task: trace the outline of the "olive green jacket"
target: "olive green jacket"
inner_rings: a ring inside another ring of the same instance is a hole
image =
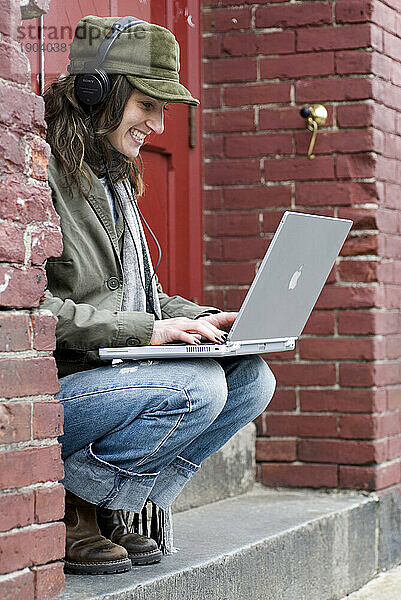
[[[58,163],[52,155],[49,165],[49,183],[52,190],[54,206],[59,216],[63,237],[63,252],[60,257],[48,259],[46,264],[47,288],[42,308],[49,309],[58,319],[56,330],[57,344],[55,354],[60,377],[76,372],[104,365],[98,356],[98,347],[136,346],[149,344],[153,332],[154,316],[150,313],[121,311],[124,281],[123,270],[120,256],[123,236],[123,220],[117,206],[118,217],[115,225],[103,185],[90,169],[85,165],[92,178],[93,185],[90,191],[88,181],[82,176],[82,188],[89,192],[87,200],[76,186],[68,188]],[[220,311],[211,307],[202,307],[178,296],[167,296],[158,281],[157,287],[163,319],[180,316],[193,318]]]

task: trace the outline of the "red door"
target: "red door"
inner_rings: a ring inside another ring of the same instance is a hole
[[[162,246],[163,256],[158,272],[158,276],[166,292],[173,294],[177,293],[191,299],[202,302],[202,222],[201,197],[200,111],[184,105],[174,104],[168,107],[165,122],[165,131],[161,136],[153,135],[141,151],[144,167],[145,193],[141,203],[143,212]],[[95,0],[71,0],[67,3],[62,0],[52,0],[49,13],[43,17],[43,45],[40,44],[39,20],[24,21],[20,30],[20,39],[31,61],[33,90],[39,91],[38,75],[41,62],[40,49],[41,45],[46,85],[60,74],[67,72],[69,48],[77,23],[83,15],[94,14],[101,16],[119,16],[132,15],[169,28],[175,35],[180,45],[180,81],[188,86],[194,96],[200,98],[200,21],[199,0]],[[153,240],[148,236],[152,257],[156,262],[157,254]]]

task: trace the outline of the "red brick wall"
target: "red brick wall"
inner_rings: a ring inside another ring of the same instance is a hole
[[[378,490],[397,485],[401,479],[401,123],[401,5],[399,0],[351,0],[251,2],[228,0],[203,1],[204,87],[203,92],[205,247],[206,302],[237,309],[284,210],[290,209],[354,219],[354,226],[295,351],[268,357],[279,384],[269,409],[258,420],[257,454],[259,478],[269,486],[333,487]],[[315,161],[305,158],[310,136],[299,113],[301,105],[323,102],[330,112],[326,129],[318,134]]]
[[[53,208],[47,181],[48,145],[43,141],[45,129],[43,100],[30,91],[28,61],[17,42],[17,27],[20,23],[19,3],[11,0],[1,0],[0,5],[0,314],[0,592],[2,600],[49,600],[57,597],[64,587],[64,577],[61,560],[64,554],[64,524],[57,521],[63,517],[64,493],[62,485],[57,482],[63,474],[57,437],[62,429],[62,407],[52,396],[59,390],[56,367],[52,354],[55,343],[55,318],[38,307],[45,285],[44,261],[49,256],[60,255],[62,247],[57,215]]]

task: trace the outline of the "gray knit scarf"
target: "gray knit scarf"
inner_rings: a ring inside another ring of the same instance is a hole
[[[161,319],[161,313],[155,277],[152,278],[153,268],[149,251],[139,213],[132,188],[128,181],[125,180],[114,184],[122,205],[122,209],[129,227],[125,223],[122,253],[122,258],[124,278],[124,284],[122,304],[122,311],[134,311],[154,313]],[[108,196],[109,203],[113,201],[109,188],[104,179],[101,179]]]

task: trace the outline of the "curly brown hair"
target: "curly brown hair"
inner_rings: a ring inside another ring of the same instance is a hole
[[[45,119],[47,123],[47,140],[54,155],[60,164],[69,186],[76,185],[84,195],[88,195],[81,186],[79,173],[89,181],[89,191],[92,185],[90,174],[85,167],[85,162],[97,176],[105,176],[105,165],[107,165],[114,182],[130,178],[137,195],[141,195],[143,191],[143,167],[141,159],[130,159],[113,149],[106,136],[117,128],[121,122],[125,107],[134,90],[124,75],[109,75],[111,82],[111,90],[105,102],[93,108],[92,114],[77,101],[74,90],[75,75],[70,74],[53,82],[44,94],[45,108]]]

